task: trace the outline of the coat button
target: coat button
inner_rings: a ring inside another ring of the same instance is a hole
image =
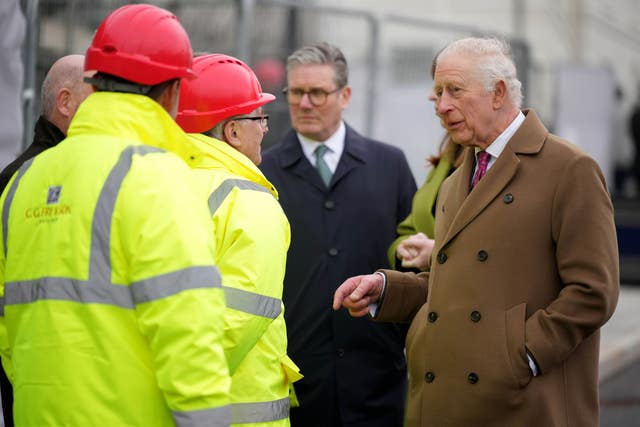
[[[479,261],[483,262],[487,260],[488,258],[488,254],[486,251],[482,250],[481,250],[477,253],[477,257]]]
[[[428,321],[433,323],[434,322],[438,319],[438,313],[436,312],[429,312],[428,317]]]
[[[472,372],[470,373],[469,373],[467,378],[470,384],[476,384],[477,383],[479,379],[477,374]]]
[[[341,348],[337,350],[337,353],[338,357],[343,357],[345,353],[345,350]]]
[[[335,248],[331,248],[328,250],[328,254],[333,257],[333,256],[337,256],[338,254],[338,250]]]
[[[439,252],[437,256],[437,260],[439,264],[444,264],[447,260],[448,257],[447,257],[446,253],[442,252]]]
[[[509,194],[504,195],[503,200],[505,204],[509,204],[513,202],[514,198],[512,194],[511,193],[507,193]]]
[[[333,210],[335,207],[335,203],[331,200],[326,200],[324,203],[324,207],[328,210]]]
[[[431,383],[433,382],[435,378],[435,374],[432,372],[430,371],[425,374],[425,380],[427,383]]]
[[[481,317],[481,313],[478,311],[474,311],[470,313],[470,318],[473,322],[477,322],[476,323],[480,321],[482,316]]]

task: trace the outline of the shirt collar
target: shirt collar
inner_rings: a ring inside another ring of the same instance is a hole
[[[525,120],[524,114],[520,111],[516,117],[502,133],[484,150],[492,156],[492,159],[496,159],[502,153],[508,142],[518,129]],[[476,146],[475,151],[476,155],[481,149]]]
[[[302,150],[308,159],[313,159],[315,149],[321,144],[323,144],[329,148],[331,152],[339,158],[344,150],[344,144],[346,132],[346,128],[343,121],[340,121],[338,129],[326,140],[322,142],[310,139],[297,132],[298,139],[301,143]]]

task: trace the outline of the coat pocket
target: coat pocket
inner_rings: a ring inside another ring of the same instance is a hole
[[[506,343],[509,356],[511,370],[515,380],[519,387],[524,387],[530,382],[532,375],[528,365],[525,343],[526,342],[525,329],[526,303],[522,303],[511,308],[505,312],[505,319]]]

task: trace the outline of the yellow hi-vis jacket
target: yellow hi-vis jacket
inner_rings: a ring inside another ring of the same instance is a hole
[[[204,185],[213,221],[216,244],[216,264],[221,272],[226,302],[224,347],[232,379],[231,394],[232,426],[265,426],[274,427],[289,426],[289,389],[292,382],[301,378],[297,367],[287,356],[287,337],[282,299],[283,282],[290,237],[289,223],[277,200],[277,192],[260,171],[247,157],[226,143],[200,134],[189,134],[193,146],[205,155],[194,171],[199,182]]]
[[[14,387],[14,413],[16,426],[228,426],[231,419],[228,398],[230,379],[222,346],[224,299],[219,273],[214,264],[215,248],[208,208],[198,193],[191,169],[176,155],[155,147],[177,151],[185,160],[197,161],[198,153],[184,143],[187,137],[160,106],[146,96],[100,92],[90,95],[80,107],[70,127],[67,139],[24,165],[14,176],[0,199],[2,249],[0,253],[0,291],[3,301],[0,322],[0,348],[3,361]]]

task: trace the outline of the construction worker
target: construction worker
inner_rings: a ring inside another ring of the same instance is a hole
[[[261,161],[260,144],[268,129],[268,117],[264,114],[263,105],[276,99],[272,94],[263,93],[259,82],[252,70],[240,60],[226,55],[212,54],[195,58],[193,68],[198,78],[182,84],[177,122],[189,135],[193,146],[206,154],[195,170],[196,177],[206,188],[217,248],[216,263],[222,274],[226,301],[224,347],[232,380],[230,396],[233,425],[270,426],[289,426],[289,388],[291,383],[299,378],[298,369],[287,356],[287,337],[282,299],[284,273],[290,237],[289,223],[277,200],[277,192],[256,166]]]
[[[14,413],[16,425],[43,426],[229,426],[228,392],[230,381],[222,347],[224,297],[214,260],[215,248],[207,206],[193,189],[196,184],[186,162],[196,162],[201,155],[185,143],[187,137],[174,122],[181,78],[193,78],[191,46],[187,34],[174,15],[153,5],[135,4],[116,9],[100,24],[86,53],[85,69],[98,71],[89,81],[97,90],[80,105],[64,141],[25,163],[16,173],[0,199],[1,234],[0,261],[0,293],[3,298],[0,314],[0,348],[5,369],[14,386]]]

